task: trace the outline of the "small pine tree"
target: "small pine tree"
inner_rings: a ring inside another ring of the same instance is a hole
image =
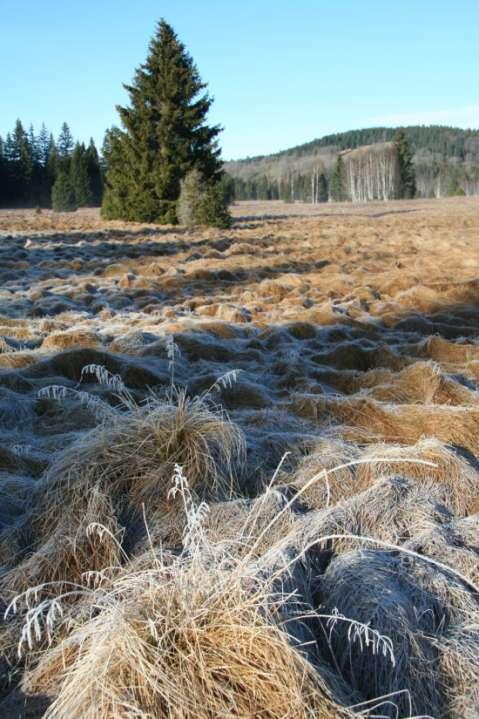
[[[416,178],[412,155],[406,135],[405,131],[402,127],[396,134],[394,140],[395,145],[398,156],[399,170],[399,185],[397,195],[398,199],[410,199],[415,197],[416,193]]]
[[[205,181],[198,169],[192,169],[181,182],[181,188],[177,208],[177,214],[179,222],[189,227],[201,225],[222,228],[228,228],[231,223],[231,217],[228,211],[224,188],[220,182]]]
[[[70,212],[75,211],[78,207],[75,194],[75,190],[71,182],[69,174],[64,170],[60,170],[52,188],[52,209],[57,212]]]
[[[337,158],[335,169],[331,181],[331,197],[333,201],[341,202],[346,200],[347,196],[345,191],[346,175],[346,169],[341,154],[339,154]]]
[[[225,229],[231,226],[232,220],[225,198],[224,190],[220,183],[209,180],[206,185],[206,189],[199,210],[199,224],[202,225]]]

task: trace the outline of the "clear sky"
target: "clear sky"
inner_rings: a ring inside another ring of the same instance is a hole
[[[63,120],[67,120],[76,138],[88,140],[91,135],[100,145],[105,129],[118,121],[114,106],[127,100],[121,83],[130,81],[135,67],[143,61],[157,20],[163,17],[172,25],[192,55],[215,100],[209,119],[225,127],[221,142],[225,159],[274,152],[332,132],[384,124],[448,124],[479,128],[479,0],[0,0],[0,134],[4,136],[19,116],[26,126],[31,122],[38,128],[43,120],[56,136]]]

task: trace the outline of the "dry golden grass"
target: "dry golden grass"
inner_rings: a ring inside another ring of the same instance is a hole
[[[99,606],[92,600],[87,620],[55,648],[46,652],[36,667],[26,675],[24,685],[27,692],[46,691],[56,697],[46,716],[68,719],[101,717],[112,719],[131,717],[132,707],[137,717],[170,716],[186,719],[209,716],[226,716],[301,719],[347,717],[350,713],[335,703],[315,670],[290,644],[286,635],[278,626],[276,617],[282,608],[246,586],[252,582],[247,573],[243,576],[226,561],[213,569],[199,557],[164,564],[156,557],[140,560],[147,568],[126,567],[102,594]]]
[[[319,206],[241,203],[234,207],[235,225],[224,232],[102,221],[94,209],[68,214],[0,211],[0,427],[5,438],[0,449],[0,599],[11,606],[0,629],[0,648],[11,666],[2,679],[5,697],[17,681],[27,695],[51,697],[46,716],[58,719],[131,717],[176,719],[383,716],[471,717],[478,699],[477,611],[479,478],[478,209],[476,198]],[[0,714],[14,711],[0,692]]]

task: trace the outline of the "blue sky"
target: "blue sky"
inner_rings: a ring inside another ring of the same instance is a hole
[[[56,135],[65,119],[76,137],[86,140],[91,136],[100,144],[105,129],[118,121],[114,106],[127,100],[121,83],[130,81],[135,67],[145,59],[148,42],[161,16],[172,25],[193,56],[215,100],[209,119],[225,127],[221,142],[225,159],[272,152],[305,142],[330,132],[382,124],[449,124],[479,127],[479,0],[111,0],[0,0],[0,134],[4,136],[18,117],[38,128],[43,120]]]

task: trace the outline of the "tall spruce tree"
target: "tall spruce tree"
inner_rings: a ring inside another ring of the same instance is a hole
[[[146,62],[136,70],[132,85],[124,85],[130,96],[130,107],[117,107],[124,130],[116,129],[108,133],[107,167],[106,184],[102,212],[104,217],[164,223],[177,223],[176,207],[180,191],[180,183],[190,169],[196,168],[206,181],[215,181],[221,177],[221,164],[216,139],[220,131],[219,126],[208,126],[205,121],[213,100],[203,91],[207,87],[201,80],[196,66],[170,25],[162,19],[150,44]]]
[[[394,141],[398,156],[399,170],[399,185],[397,195],[399,199],[407,199],[414,198],[416,194],[416,178],[412,155],[406,135],[405,130],[401,128],[395,135]]]
[[[346,176],[346,169],[341,154],[338,154],[334,172],[331,181],[331,199],[339,202],[347,199],[345,190]]]

